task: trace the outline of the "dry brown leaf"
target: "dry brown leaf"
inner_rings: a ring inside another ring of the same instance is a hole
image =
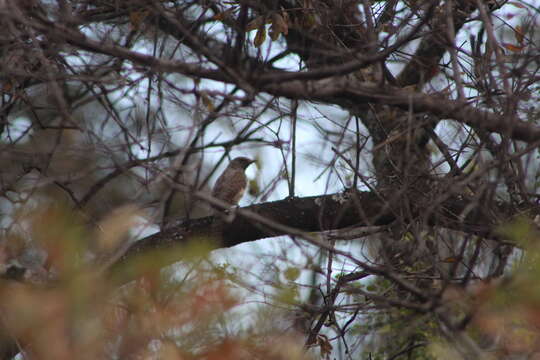
[[[272,29],[279,34],[283,33],[283,34],[287,35],[288,33],[288,27],[287,23],[283,17],[278,13],[274,13],[272,16]]]
[[[137,10],[139,11],[134,11],[130,12],[129,16],[131,29],[134,30],[139,30],[142,23],[149,13],[147,10]]]
[[[203,103],[207,108],[210,112],[211,112],[215,111],[215,107],[214,104],[211,99],[205,92],[201,93],[201,98]]]
[[[275,41],[279,38],[280,34],[279,32],[276,32],[272,27],[269,32],[270,39],[273,41]]]
[[[523,44],[524,36],[525,35],[523,29],[520,25],[519,25],[515,27],[514,31],[515,37],[517,41],[519,44]]]
[[[319,345],[320,349],[320,353],[323,358],[328,359],[330,355],[333,348],[327,336],[323,334],[319,334],[318,336],[317,334],[317,344]]]
[[[254,44],[256,47],[260,47],[264,42],[266,38],[266,29],[263,27],[258,30],[254,39]]]
[[[246,31],[252,31],[258,29],[260,29],[265,24],[265,20],[263,16],[259,16],[250,22],[246,25]]]
[[[222,21],[230,17],[236,9],[237,8],[231,8],[216,14],[211,18],[214,20],[218,21]]]

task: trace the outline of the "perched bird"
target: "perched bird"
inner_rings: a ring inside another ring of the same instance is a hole
[[[212,196],[218,199],[233,205],[237,205],[239,201],[243,196],[247,186],[248,182],[245,172],[246,168],[255,161],[245,157],[237,157],[231,161],[227,167],[217,180],[212,191]]]

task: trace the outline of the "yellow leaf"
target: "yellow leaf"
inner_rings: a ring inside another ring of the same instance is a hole
[[[264,41],[266,37],[266,29],[263,27],[258,30],[254,39],[254,44],[256,47],[260,47]]]
[[[290,267],[286,269],[284,273],[285,278],[290,281],[294,281],[297,280],[301,273],[299,268],[294,267]]]
[[[277,293],[276,300],[283,303],[288,304],[293,304],[297,303],[298,295],[299,295],[298,290],[298,288],[295,284],[294,286],[290,286],[279,289],[279,292]]]
[[[253,196],[257,196],[260,192],[260,189],[258,183],[256,179],[253,179],[249,181],[248,191],[249,195]]]

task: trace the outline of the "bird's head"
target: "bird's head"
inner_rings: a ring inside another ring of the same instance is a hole
[[[233,159],[230,164],[231,167],[238,168],[245,170],[249,165],[255,162],[256,161],[245,157],[238,157],[234,159]]]

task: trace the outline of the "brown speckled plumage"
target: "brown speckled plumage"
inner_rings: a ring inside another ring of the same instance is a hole
[[[237,157],[230,162],[228,166],[216,181],[212,192],[212,196],[232,205],[237,205],[244,193],[247,186],[247,178],[245,174],[245,169],[254,161],[245,157]]]

